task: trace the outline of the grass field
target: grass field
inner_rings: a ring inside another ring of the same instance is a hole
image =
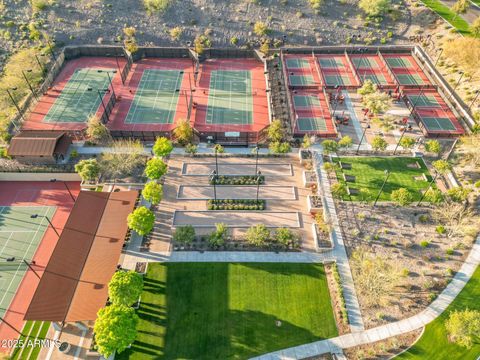
[[[141,298],[139,331],[137,340],[130,348],[115,357],[119,359],[245,359],[256,355],[337,335],[323,264],[257,263],[253,264],[225,263],[158,263],[149,265],[145,281],[145,288]],[[281,320],[281,326],[276,326],[276,320]]]
[[[33,344],[36,339],[41,340],[45,339],[51,322],[33,321],[27,321],[22,331],[23,335],[19,339],[19,343],[27,344],[25,346],[16,348],[12,354],[11,359],[14,360],[19,360],[23,359],[36,360],[39,354],[41,349],[41,345],[32,346],[28,346]]]
[[[435,12],[444,19],[457,29],[461,34],[466,35],[471,35],[468,22],[464,20],[461,16],[455,16],[455,13],[451,11],[449,7],[445,5],[438,0],[421,0],[425,5]]]
[[[441,316],[427,326],[424,333],[418,342],[406,352],[394,359],[397,360],[451,360],[455,359],[470,360],[476,360],[480,354],[480,343],[477,342],[470,350],[459,346],[448,341],[444,323],[448,317],[450,312],[454,310],[462,310],[467,308],[480,310],[480,267],[477,267],[475,273],[462,291]]]
[[[360,191],[366,190],[368,192],[352,195],[352,200],[375,199],[380,189],[385,178],[385,169],[391,173],[380,197],[379,201],[391,201],[390,196],[393,190],[404,187],[412,193],[414,200],[418,200],[422,197],[421,190],[427,188],[431,178],[427,169],[422,159],[409,157],[341,157],[341,162],[351,164],[351,169],[348,170],[336,168],[337,179],[342,183]],[[342,171],[347,175],[354,176],[355,180],[351,182],[344,181]],[[407,164],[414,164],[418,162],[421,168],[410,168]],[[427,180],[416,180],[415,177],[421,176],[425,173]],[[349,196],[345,196],[344,200],[350,200]],[[338,162],[338,158],[334,158],[334,161]]]

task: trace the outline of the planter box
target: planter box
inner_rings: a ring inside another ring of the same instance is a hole
[[[315,184],[316,186],[317,182],[317,177],[315,172],[313,171],[304,171],[303,174],[303,179],[304,185],[305,187],[309,187]]]
[[[324,251],[328,251],[332,249],[333,248],[333,244],[330,237],[330,233],[327,237],[323,232],[318,231],[318,227],[314,222],[312,225],[312,232],[315,243],[316,249],[321,252]]]
[[[299,149],[298,155],[299,157],[300,164],[302,164],[307,160],[312,160],[312,152],[309,150]]]
[[[315,214],[319,213],[323,213],[323,204],[322,199],[320,196],[314,195],[308,195],[307,198],[307,208],[309,213]]]

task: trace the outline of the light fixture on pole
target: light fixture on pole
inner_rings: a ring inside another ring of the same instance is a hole
[[[366,124],[368,125],[364,128],[362,135],[362,136],[359,143],[356,151],[356,155],[358,155],[360,148],[361,145],[366,134],[367,129],[369,129],[371,127],[370,124]]]
[[[386,176],[379,192],[374,202],[373,207],[375,207],[380,197],[386,183],[387,182],[390,175],[390,172],[387,170],[385,170],[384,173]]]
[[[215,170],[213,170],[210,177],[212,183],[214,188],[214,196],[215,204],[217,199],[216,192],[216,186],[217,174]]]
[[[407,131],[407,125],[405,124],[404,128],[400,137],[398,141],[394,150],[393,155],[395,155],[398,148],[404,136],[406,131]]]
[[[436,180],[439,174],[436,170],[435,172],[435,176],[434,176],[429,184],[429,185],[424,193],[423,193],[421,198],[417,204],[417,206],[420,206],[421,203],[424,199],[428,191],[429,191],[433,184]]]
[[[256,198],[256,202],[258,205],[259,195],[259,189],[261,178],[261,171],[258,171],[256,175],[257,175],[257,180],[256,178],[257,186]]]
[[[116,96],[113,84],[112,79],[110,76],[108,69],[106,72],[109,82],[110,86],[112,90],[112,93],[115,99],[116,99]],[[99,73],[102,73],[105,71],[103,70],[100,69],[96,71]],[[112,73],[115,74],[117,73],[117,70],[113,70]]]
[[[11,95],[11,91],[16,91],[17,89],[17,87],[13,87],[9,89],[6,89],[7,93],[9,96],[12,102],[16,108],[22,120],[25,121],[25,119],[22,112],[19,107],[17,102],[15,100],[12,94]]]
[[[26,73],[31,73],[32,71],[32,69],[23,70],[23,68],[21,71],[24,78],[32,94],[35,98],[35,99],[39,99],[38,98],[31,84],[26,75]]]
[[[60,237],[60,235],[56,229],[53,225],[51,221],[48,216],[44,215],[43,215],[34,214],[30,216],[30,218],[35,219],[39,217],[44,217],[52,228],[58,237]]]
[[[255,172],[255,174],[257,174],[258,168],[258,162],[259,152],[259,148],[258,143],[256,147],[255,146],[256,156]]]
[[[73,195],[69,187],[68,186],[66,181],[60,180],[64,185],[70,196],[73,202],[77,201],[76,200],[76,199]],[[54,183],[58,181],[56,178],[52,178],[54,179],[50,179],[50,182]]]

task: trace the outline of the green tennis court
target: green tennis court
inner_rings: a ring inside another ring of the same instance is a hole
[[[361,57],[363,58],[352,58],[352,64],[353,62],[355,68],[359,69],[366,68],[379,68],[379,66],[377,62],[372,58],[367,58]]]
[[[138,85],[136,93],[124,123],[133,123],[144,124],[148,123],[167,124],[172,124],[174,120],[184,72],[180,70],[171,70],[145,69]]]
[[[293,86],[304,86],[315,85],[315,83],[314,79],[312,75],[289,75],[289,83]]]
[[[390,66],[393,68],[412,68],[413,66],[409,59],[408,58],[398,57],[388,57],[385,59],[389,66]]]
[[[308,60],[304,59],[286,59],[286,62],[287,68],[294,69],[299,69],[310,68],[310,66]]]
[[[316,96],[312,95],[294,95],[293,99],[294,101],[294,106],[296,107],[311,108],[316,107],[320,107],[321,105],[320,99]]]
[[[217,70],[211,72],[208,101],[206,116],[206,123],[222,125],[226,124],[245,125],[253,123],[253,93],[251,78],[251,72],[247,70]]]
[[[419,74],[396,74],[397,79],[400,85],[421,85],[425,84],[425,83]]]
[[[421,94],[423,95],[408,95],[408,97],[411,103],[415,105],[415,107],[435,107],[433,108],[441,107],[440,103],[439,103],[434,95],[427,95]]]
[[[421,120],[427,129],[427,130],[432,131],[451,131],[456,130],[456,128],[452,121],[448,118],[442,117],[421,117]]]
[[[297,129],[300,131],[326,131],[327,127],[325,119],[321,117],[304,117],[302,118],[298,118],[297,121]]]
[[[45,216],[52,218],[55,212],[56,208],[52,206],[17,206],[15,207],[0,207],[0,316],[3,317],[16,293],[19,285],[28,267],[22,260],[30,261],[33,257],[49,225]],[[15,257],[14,261],[7,262],[6,259]],[[31,215],[39,214],[37,218],[32,219]]]
[[[76,122],[78,123],[87,121],[89,117],[97,112],[101,103],[101,95],[97,91],[109,88],[109,75],[112,80],[114,75],[113,69],[83,68],[75,71],[45,116],[42,122],[56,122],[69,123]]]
[[[375,84],[382,85],[386,85],[387,83],[387,81],[384,75],[380,74],[363,74],[365,75],[360,75],[363,82],[367,80],[369,80],[373,82]]]
[[[341,59],[339,58],[320,58],[319,61],[321,67],[326,68],[334,68],[343,67],[344,65]]]
[[[351,81],[349,76],[347,75],[324,75],[327,86],[338,86],[351,85]]]

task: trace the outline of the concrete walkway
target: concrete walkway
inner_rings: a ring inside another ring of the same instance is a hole
[[[330,188],[330,184],[327,173],[323,168],[323,161],[321,152],[316,151],[314,154],[315,165],[319,176],[320,184],[323,194],[324,206],[333,226],[331,234],[331,238],[334,245],[334,255],[336,259],[339,273],[341,278],[350,327],[352,332],[362,331],[364,328],[363,320],[361,315],[360,308],[356,294],[352,275],[345,247],[341,230],[336,211],[335,205]]]
[[[434,320],[445,311],[448,306],[450,305],[467,283],[480,263],[480,236],[478,236],[469,255],[463,265],[449,284],[441,294],[424,310],[418,314],[406,319],[359,332],[348,334],[325,340],[315,342],[270,353],[254,358],[259,360],[288,359],[301,359],[320,355],[331,352],[338,352],[338,349],[343,349],[364,344],[375,342],[406,333],[421,328]]]

